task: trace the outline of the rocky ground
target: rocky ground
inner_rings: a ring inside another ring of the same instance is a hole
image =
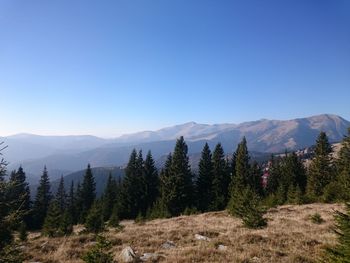
[[[129,221],[121,222],[124,226],[123,230],[110,229],[102,234],[112,242],[112,247],[110,251],[114,256],[116,262],[122,262],[123,258],[129,257],[135,261],[162,262],[274,262],[316,262],[326,246],[335,245],[335,236],[332,230],[333,224],[333,210],[341,210],[343,206],[336,204],[311,204],[299,206],[288,205],[270,209],[266,216],[268,220],[268,225],[265,229],[251,230],[244,227],[239,219],[231,217],[225,212],[214,212],[197,215],[179,217],[168,219],[155,220],[142,223],[136,223]],[[27,262],[68,262],[73,263],[82,262],[80,256],[95,244],[95,237],[91,234],[75,234],[69,237],[51,238],[41,237],[39,233],[30,233],[28,242],[21,246],[28,258]],[[312,221],[310,217],[318,212],[325,221],[319,224]],[[80,226],[75,226],[75,232],[79,232]]]

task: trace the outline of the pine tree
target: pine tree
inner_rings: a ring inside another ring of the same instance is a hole
[[[106,187],[102,198],[103,200],[103,205],[102,212],[104,221],[107,221],[111,216],[114,205],[116,199],[117,193],[117,184],[115,180],[115,179],[112,178],[112,174],[110,173],[108,178]]]
[[[14,209],[19,210],[24,218],[25,222],[28,224],[30,220],[31,203],[30,196],[29,184],[26,181],[26,176],[24,171],[22,167],[20,166],[18,170],[11,173],[10,179],[10,183],[11,189],[9,192],[9,198],[15,202],[12,206]]]
[[[121,226],[119,224],[120,221],[118,209],[118,205],[116,203],[113,207],[111,215],[109,218],[108,225],[112,227],[117,227]]]
[[[337,165],[338,177],[337,179],[342,189],[340,194],[342,199],[345,200],[349,201],[350,199],[350,128],[348,128],[348,132],[347,136],[345,136],[342,142],[342,147],[339,152],[338,159],[336,165]]]
[[[250,187],[258,196],[262,196],[263,194],[263,190],[261,181],[262,175],[262,171],[257,162],[255,160],[251,166],[249,173],[249,176],[247,180]]]
[[[33,218],[32,227],[37,229],[41,228],[44,222],[50,203],[52,196],[51,197],[50,187],[50,183],[48,173],[45,165],[43,173],[39,182],[39,185],[37,189],[37,192],[33,207]]]
[[[235,156],[236,156],[235,165],[235,173],[232,179],[230,187],[230,200],[228,206],[229,211],[235,216],[235,203],[239,201],[245,190],[249,187],[248,180],[250,171],[249,160],[250,158],[248,153],[247,144],[245,137],[244,136],[242,140],[238,145],[237,150]]]
[[[166,184],[168,188],[166,191],[166,195],[163,200],[165,205],[172,216],[175,216],[180,214],[184,211],[186,207],[192,207],[193,203],[192,196],[193,188],[192,179],[192,175],[189,164],[188,154],[188,148],[185,142],[182,136],[177,140],[171,162],[170,173]]]
[[[19,228],[19,238],[22,242],[27,241],[27,238],[28,236],[26,224],[22,221],[22,222]]]
[[[241,188],[247,186],[248,182],[250,168],[249,163],[249,159],[250,159],[247,146],[247,142],[245,137],[243,137],[243,138],[239,145],[238,146],[236,154],[235,173],[234,179],[233,186],[237,188]]]
[[[213,198],[212,194],[213,194],[212,188],[213,184],[213,168],[212,157],[210,149],[208,144],[206,143],[203,149],[201,154],[201,158],[199,162],[199,169],[198,176],[196,184],[197,196],[197,207],[200,211],[204,212],[209,210],[210,203]]]
[[[150,150],[147,154],[144,164],[144,174],[146,185],[146,208],[149,209],[153,206],[155,202],[159,195],[159,179],[157,170],[155,166],[155,163],[152,156]]]
[[[325,262],[336,263],[350,263],[350,205],[348,202],[346,205],[346,213],[341,213],[343,212],[336,211],[335,217],[336,221],[336,228],[335,232],[338,237],[338,245],[333,248],[328,249],[326,258]]]
[[[88,232],[97,233],[101,232],[104,228],[104,225],[101,210],[100,204],[98,202],[94,202],[86,218],[84,226]]]
[[[279,159],[276,159],[272,154],[268,164],[268,170],[269,176],[267,181],[266,192],[269,195],[276,193],[277,190],[279,186],[280,175],[281,173],[280,163]]]
[[[307,187],[308,187],[307,191],[310,198],[314,198],[319,199],[323,195],[325,187],[331,182],[334,175],[331,155],[332,148],[328,141],[327,134],[321,131],[316,142],[315,156],[310,165],[309,169],[309,173]]]
[[[81,187],[80,195],[79,197],[81,202],[82,208],[81,217],[81,221],[84,222],[87,214],[93,203],[95,199],[96,195],[95,190],[96,192],[96,186],[93,174],[91,169],[90,164],[88,164]]]
[[[2,263],[19,262],[23,262],[24,260],[22,252],[18,249],[13,240],[13,231],[15,227],[22,219],[21,212],[17,211],[21,207],[14,207],[16,204],[16,200],[12,200],[9,198],[11,189],[13,185],[9,182],[5,180],[7,163],[1,158],[0,159],[0,262]],[[2,153],[1,152],[4,148],[2,146],[3,142],[0,142],[0,157],[1,157]]]
[[[137,154],[136,150],[134,149],[131,154],[127,166],[125,170],[125,176],[123,180],[121,192],[121,198],[120,202],[121,204],[120,211],[120,215],[124,218],[135,218],[141,210],[141,206],[144,201],[144,192],[145,186],[142,173],[142,163],[140,159],[142,159],[142,153]]]
[[[80,182],[78,182],[77,185],[75,195],[75,205],[74,203],[76,214],[76,222],[74,223],[80,223],[84,221],[83,218],[82,210],[83,208],[83,200],[81,188]]]
[[[72,180],[68,196],[67,197],[66,212],[67,212],[71,222],[73,225],[77,223],[78,223],[78,216],[76,204],[76,194],[74,190],[74,183]]]
[[[227,200],[227,190],[228,192],[227,178],[229,177],[227,164],[225,160],[224,151],[220,143],[218,143],[215,148],[212,157],[212,180],[211,193],[210,210],[217,211],[224,209],[226,206]]]
[[[59,234],[59,229],[62,215],[60,209],[60,205],[59,203],[55,198],[50,204],[44,223],[43,228],[43,233],[48,236],[51,237],[58,236]]]
[[[74,224],[73,219],[68,209],[66,209],[61,217],[59,225],[59,227],[58,231],[59,235],[67,235],[71,234],[73,230],[73,226]]]
[[[240,191],[241,195],[236,195],[234,200],[231,204],[230,209],[230,213],[242,219],[244,225],[249,228],[258,228],[265,227],[268,221],[263,217],[265,210],[260,204],[260,199],[256,193],[248,186],[244,190]]]
[[[66,208],[67,202],[67,197],[64,185],[64,180],[63,176],[61,176],[60,181],[57,192],[55,197],[58,203],[61,214],[63,214]]]

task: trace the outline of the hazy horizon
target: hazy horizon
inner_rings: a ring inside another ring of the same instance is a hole
[[[10,134],[0,134],[0,137],[8,137],[18,135],[28,135],[49,136],[92,136],[107,139],[111,139],[120,137],[124,135],[127,135],[142,132],[155,131],[170,127],[191,123],[201,124],[206,125],[227,124],[236,124],[238,125],[247,122],[252,122],[266,119],[267,120],[271,120],[286,121],[296,119],[300,119],[305,118],[322,115],[335,115],[345,119],[345,120],[349,121],[349,119],[337,114],[331,113],[321,113],[319,114],[307,116],[295,116],[294,118],[282,119],[261,118],[253,120],[246,120],[242,122],[234,122],[212,123],[202,123],[195,121],[189,121],[182,123],[177,123],[166,126],[158,127],[156,127],[153,129],[146,130],[146,129],[137,130],[126,133],[119,134],[108,136],[103,136],[96,134],[88,134],[82,133],[70,134],[66,133],[58,134],[53,133],[51,134],[41,134],[30,132],[21,132]]]

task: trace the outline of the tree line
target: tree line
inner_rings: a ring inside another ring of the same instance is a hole
[[[201,153],[197,175],[191,171],[187,145],[183,137],[178,138],[173,152],[168,155],[163,168],[158,171],[150,151],[144,159],[142,150],[132,151],[122,179],[117,180],[110,175],[103,194],[100,198],[96,197],[95,179],[88,164],[82,183],[72,184],[68,192],[64,187],[64,179],[62,176],[56,193],[51,193],[48,173],[45,167],[38,186],[36,196],[32,203],[30,199],[29,187],[25,180],[25,174],[22,167],[10,174],[9,180],[4,180],[6,169],[5,163],[0,164],[1,200],[1,215],[2,220],[11,213],[21,214],[13,229],[24,231],[28,229],[40,229],[48,236],[66,235],[71,233],[75,224],[85,224],[87,231],[98,232],[107,224],[118,228],[120,219],[135,219],[139,220],[177,216],[183,214],[223,210],[227,208],[230,214],[240,217],[248,227],[262,227],[267,224],[263,215],[268,207],[289,203],[296,204],[315,202],[350,201],[350,128],[342,143],[338,158],[332,157],[332,148],[325,133],[321,132],[317,138],[314,157],[308,165],[293,152],[271,157],[268,168],[270,174],[265,188],[261,182],[263,170],[260,164],[251,160],[245,138],[239,143],[235,152],[227,157],[220,143],[216,144],[213,153],[206,142]],[[3,242],[11,242],[11,228],[0,228],[1,234]]]

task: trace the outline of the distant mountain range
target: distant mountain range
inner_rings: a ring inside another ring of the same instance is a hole
[[[247,138],[249,150],[259,153],[283,152],[285,149],[294,150],[312,145],[320,131],[326,132],[331,142],[340,141],[346,133],[346,129],[350,126],[350,122],[336,115],[325,114],[315,116],[290,120],[269,120],[265,119],[237,124],[217,124],[211,125],[192,122],[165,128],[155,131],[147,131],[125,135],[111,139],[105,139],[92,136],[43,136],[27,134],[21,134],[0,138],[8,147],[4,152],[4,156],[9,163],[9,169],[15,169],[21,164],[27,173],[29,183],[36,183],[40,176],[45,164],[53,181],[62,174],[66,175],[86,168],[88,162],[94,167],[116,167],[125,165],[133,148],[141,149],[145,152],[151,150],[154,157],[160,164],[164,156],[173,150],[176,139],[180,136],[184,136],[189,146],[189,153],[197,159],[204,143],[208,142],[212,149],[220,141],[227,153],[232,153],[243,136]]]

